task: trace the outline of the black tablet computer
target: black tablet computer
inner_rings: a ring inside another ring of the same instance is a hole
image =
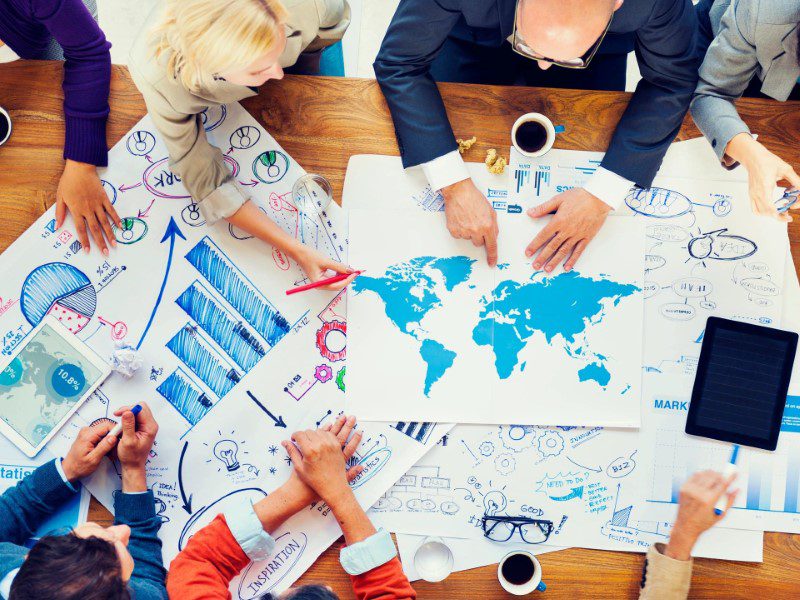
[[[707,322],[685,429],[685,433],[773,451],[776,447],[798,341],[798,334],[771,328],[714,317],[710,317]]]

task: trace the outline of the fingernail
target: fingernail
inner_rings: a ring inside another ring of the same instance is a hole
[[[541,263],[535,262],[533,265],[533,266],[535,269],[539,269],[541,265],[539,264]]]
[[[546,272],[551,272],[553,268],[552,266],[548,266],[545,268]]]
[[[529,258],[532,256],[532,252],[528,250],[525,252],[525,256]]]
[[[109,256],[109,252],[107,248],[104,248],[102,251],[103,255],[107,257]]]
[[[89,254],[90,250],[89,246],[88,245],[84,247],[83,250],[85,254]]]

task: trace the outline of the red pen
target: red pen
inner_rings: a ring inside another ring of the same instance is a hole
[[[287,290],[286,295],[292,295],[301,292],[339,282],[345,280],[353,275],[359,275],[363,273],[363,269],[349,273],[341,273],[334,276]]]

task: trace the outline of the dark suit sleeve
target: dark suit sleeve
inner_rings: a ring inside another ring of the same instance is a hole
[[[427,162],[456,149],[457,145],[438,89],[430,73],[430,66],[462,13],[453,0],[402,0],[392,20],[374,65],[375,74],[389,106],[393,120],[404,168]]]
[[[679,131],[698,80],[699,61],[695,49],[697,30],[697,20],[691,0],[656,0],[648,23],[636,32],[635,52],[642,77],[625,112],[617,127],[608,150],[602,162],[603,167],[645,188],[650,185],[669,146]]]

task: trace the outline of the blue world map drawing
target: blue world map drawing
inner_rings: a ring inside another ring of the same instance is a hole
[[[475,321],[464,325],[472,328],[471,337],[476,346],[491,346],[498,379],[506,379],[525,370],[526,362],[520,360],[520,354],[537,333],[543,337],[548,346],[562,348],[568,358],[576,360],[576,377],[582,382],[593,382],[604,390],[612,379],[607,357],[590,349],[585,340],[586,331],[602,322],[608,309],[618,306],[621,300],[638,292],[640,288],[633,284],[616,282],[606,276],[590,277],[571,271],[548,277],[538,272],[523,282],[500,278],[491,291],[481,297],[476,308]],[[464,256],[445,257],[421,256],[388,267],[381,276],[360,275],[352,284],[353,294],[374,293],[382,302],[386,317],[402,333],[411,337],[419,343],[419,355],[425,365],[424,395],[429,396],[433,385],[442,378],[453,365],[461,349],[449,348],[421,324],[431,312],[459,301],[458,286],[469,286],[475,260]],[[500,273],[508,265],[500,264]]]

